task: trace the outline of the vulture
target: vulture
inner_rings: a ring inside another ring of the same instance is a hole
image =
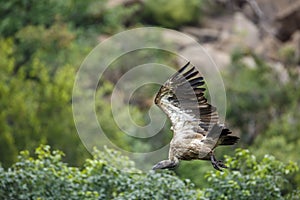
[[[228,168],[222,161],[216,159],[214,152],[215,148],[219,145],[234,145],[239,139],[239,137],[232,135],[231,131],[219,122],[219,117],[215,107],[209,104],[204,95],[205,88],[204,87],[204,79],[196,68],[189,62],[185,65],[173,75],[163,84],[156,95],[154,100],[156,105],[167,115],[171,122],[171,129],[173,132],[173,137],[170,143],[169,154],[168,160],[164,160],[159,162],[153,166],[152,170],[161,169],[173,169],[178,166],[180,160],[207,160],[211,161],[213,167],[217,170],[223,171],[221,168]]]

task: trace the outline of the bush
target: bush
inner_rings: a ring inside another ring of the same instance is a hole
[[[59,67],[59,69],[51,72],[51,68],[37,56],[34,57],[30,67],[26,66],[22,67],[17,71],[14,71],[15,62],[14,53],[12,46],[12,40],[8,39],[0,39],[0,45],[1,49],[0,53],[3,60],[0,64],[0,107],[1,111],[0,118],[0,136],[1,142],[0,161],[5,168],[10,165],[16,160],[17,152],[26,149],[32,151],[42,143],[47,143],[57,147],[61,147],[68,155],[67,159],[71,164],[76,165],[80,164],[88,155],[76,134],[73,118],[71,105],[72,89],[75,72],[74,68],[67,64]]]
[[[242,146],[249,145],[249,149],[252,149],[255,155],[259,158],[263,158],[266,152],[270,152],[279,160],[283,162],[293,161],[299,163],[298,147],[300,143],[299,133],[299,117],[300,105],[299,103],[300,93],[298,89],[300,83],[299,74],[295,68],[278,68],[267,63],[254,54],[245,50],[236,52],[232,57],[232,63],[225,75],[225,79],[228,101],[228,120],[232,128],[240,131],[242,140],[238,143]],[[251,66],[247,65],[244,59],[246,55],[253,60],[255,64]],[[300,174],[292,177],[294,182],[300,184]]]
[[[154,1],[148,0],[145,3],[145,11],[144,20],[164,27],[173,28],[177,28],[180,26],[184,25],[198,22],[200,15],[201,11],[200,10],[202,2],[201,0],[192,0],[188,1],[182,0],[175,0],[171,1],[165,0],[158,0]]]
[[[230,169],[223,172],[213,171],[207,173],[206,178],[210,185],[211,186],[204,190],[204,197],[211,199],[238,199],[242,200],[259,199],[283,199],[287,193],[290,193],[295,196],[300,193],[299,192],[292,183],[287,180],[288,176],[293,175],[299,170],[296,164],[291,162],[287,164],[285,164],[277,160],[272,156],[266,155],[260,162],[256,160],[256,157],[250,154],[248,150],[237,149],[235,157],[226,157],[226,163]]]
[[[276,160],[271,156],[267,156],[259,162],[256,159],[248,150],[237,150],[235,157],[226,157],[226,162],[230,169],[223,172],[212,170],[208,172],[205,178],[208,183],[209,187],[196,190],[193,184],[188,180],[181,181],[173,172],[167,170],[143,172],[135,168],[134,163],[126,157],[122,156],[119,152],[105,148],[102,152],[94,148],[93,158],[86,160],[82,167],[69,167],[66,163],[62,162],[63,153],[59,151],[51,151],[50,146],[41,146],[35,150],[35,157],[30,157],[29,152],[25,151],[21,152],[16,163],[10,168],[5,170],[0,166],[0,199],[115,199],[119,200],[136,199],[280,199],[299,198],[300,190],[295,188],[286,178],[298,171],[298,167],[293,163],[285,164]],[[199,175],[199,179],[204,178]]]
[[[3,2],[0,6],[0,16],[2,20],[0,22],[0,35],[4,37],[10,37],[25,27],[30,26],[34,26],[41,27],[41,29],[46,29],[52,26],[58,21],[68,24],[70,27],[75,28],[73,32],[78,32],[79,28],[82,32],[87,32],[91,29],[98,34],[100,32],[111,33],[119,31],[127,24],[136,23],[136,20],[131,16],[139,9],[138,5],[128,7],[116,6],[111,8],[107,6],[108,0],[79,0],[75,1],[69,0],[62,1],[56,0],[49,1],[45,0],[36,1],[32,0],[23,1],[17,0],[12,0],[8,2]]]
[[[47,143],[56,148],[61,147],[68,156],[64,159],[71,165],[80,165],[87,156],[87,152],[80,141],[75,128],[72,111],[72,89],[77,69],[94,44],[99,34],[120,31],[124,26],[123,21],[134,12],[135,7],[123,9],[119,6],[112,8],[106,6],[107,0],[69,1],[71,0],[61,1],[56,0],[48,1],[43,0],[36,2],[32,0],[25,1],[13,0],[0,5],[0,15],[3,19],[0,23],[0,54],[1,58],[0,69],[0,160],[4,168],[16,161],[17,152],[26,149],[31,152],[42,143]],[[106,102],[100,102],[101,106],[108,107]],[[93,34],[97,37],[87,37]],[[109,115],[108,122],[112,121]]]
[[[142,173],[134,167],[134,163],[115,151],[107,149],[103,152],[95,150],[93,154],[93,159],[87,159],[82,168],[70,167],[61,160],[64,153],[57,151],[50,151],[50,146],[40,146],[36,151],[36,158],[30,157],[28,151],[22,151],[19,157],[19,161],[6,171],[0,167],[0,198],[3,199],[120,199],[196,199],[196,190],[192,189],[193,185],[187,181],[183,181],[179,179],[172,173],[167,171],[157,172],[151,171],[147,173]]]

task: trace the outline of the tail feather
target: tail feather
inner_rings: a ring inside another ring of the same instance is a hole
[[[214,140],[218,140],[217,145],[232,145],[238,142],[239,138],[239,137],[230,134],[232,133],[228,128],[224,128],[224,126],[219,124],[215,124],[211,130],[208,134],[207,137],[213,138]]]
[[[220,141],[220,145],[232,145],[238,142],[239,138],[239,137],[231,135],[227,135],[222,137],[221,135]]]
[[[233,133],[227,128],[224,128],[221,133],[219,141],[220,146],[221,145],[232,145],[238,142],[239,138],[239,137],[231,135],[229,134]]]

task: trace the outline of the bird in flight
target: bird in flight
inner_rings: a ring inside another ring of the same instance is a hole
[[[203,78],[197,69],[188,62],[185,66],[184,66],[172,76],[162,85],[155,98],[155,104],[161,108],[164,113],[168,116],[172,124],[171,129],[173,132],[173,137],[170,143],[169,155],[169,159],[158,162],[152,169],[173,169],[178,166],[180,160],[210,160],[215,169],[222,171],[222,168],[227,168],[225,164],[221,161],[216,159],[214,152],[215,148],[219,145],[234,145],[239,139],[239,137],[232,135],[230,130],[223,125],[219,123],[219,117],[215,107],[209,104],[204,96],[205,87],[203,87],[205,83]]]

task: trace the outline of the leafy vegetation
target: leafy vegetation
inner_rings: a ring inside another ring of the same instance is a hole
[[[59,151],[51,151],[49,146],[42,146],[36,149],[36,158],[30,157],[28,151],[22,151],[19,157],[19,161],[7,170],[0,168],[0,195],[1,199],[121,199],[195,199],[196,190],[192,189],[193,185],[190,182],[181,180],[169,172],[156,173],[152,171],[147,173],[143,173],[136,169],[132,161],[116,152],[108,149],[103,152],[95,150],[93,154],[93,159],[87,159],[84,163],[82,168],[70,167],[65,163],[61,161],[63,153]]]
[[[145,3],[145,7],[144,18],[151,23],[166,27],[173,28],[188,24],[198,23],[201,11],[202,0],[190,0],[188,4],[183,0],[173,0],[175,1],[159,0],[155,1],[147,0]]]
[[[3,151],[1,151],[1,160],[6,167],[15,160],[17,152],[23,149],[33,150],[41,143],[47,143],[57,147],[63,147],[65,143],[71,142],[69,147],[63,148],[65,152],[69,154],[68,160],[73,164],[79,163],[86,153],[77,136],[72,117],[72,112],[70,104],[71,95],[74,77],[74,68],[67,64],[61,66],[51,75],[50,68],[46,67],[46,63],[36,56],[30,63],[28,68],[26,65],[15,71],[15,58],[11,55],[15,55],[11,39],[2,39],[0,44],[3,48],[1,53],[4,61],[0,65],[1,77],[0,95],[1,97],[0,104],[3,111],[1,114],[1,147]]]
[[[262,158],[266,153],[270,153],[280,160],[285,162],[294,161],[298,163],[300,162],[296,147],[300,144],[298,135],[299,121],[299,114],[300,103],[299,105],[300,94],[297,89],[299,82],[299,77],[293,68],[283,69],[279,72],[275,70],[260,59],[252,55],[256,65],[252,68],[246,65],[243,61],[243,56],[238,54],[233,56],[233,60],[232,65],[226,75],[228,79],[226,82],[227,93],[229,108],[228,118],[230,123],[239,128],[242,134],[243,144],[253,150],[258,157]],[[286,73],[288,78],[283,81],[281,77]],[[295,182],[299,183],[299,174],[295,177]]]
[[[296,164],[292,162],[285,164],[275,159],[273,156],[267,155],[260,161],[257,160],[255,156],[251,154],[248,150],[237,149],[235,157],[226,156],[226,161],[230,170],[226,170],[225,172],[217,172],[211,171],[205,175],[210,186],[204,190],[204,196],[210,199],[276,199],[290,198],[290,196],[286,196],[286,192],[296,191],[295,185],[288,180],[289,176],[296,173],[299,169]]]
[[[61,148],[67,155],[66,160],[73,165],[79,165],[88,155],[77,135],[73,119],[71,104],[73,82],[76,74],[76,70],[80,65],[84,57],[91,50],[96,39],[93,35],[117,31],[124,27],[118,19],[131,15],[133,8],[128,9],[112,8],[105,8],[106,1],[54,1],[20,1],[16,0],[1,4],[0,12],[3,19],[0,23],[0,53],[2,61],[0,65],[0,106],[1,110],[0,119],[0,155],[0,160],[6,168],[15,161],[18,151],[26,149],[33,151],[40,143],[49,144],[56,148]],[[104,108],[108,108],[108,102],[102,102]],[[107,121],[114,121],[109,116]],[[113,14],[116,10],[117,15]]]
[[[230,169],[224,172],[220,172],[215,170],[208,171],[205,177],[209,184],[209,188],[196,189],[192,183],[188,180],[182,181],[170,171],[156,171],[142,172],[135,168],[134,163],[116,151],[109,149],[102,151],[94,150],[92,159],[87,159],[81,168],[67,166],[62,160],[63,153],[57,150],[51,151],[50,146],[41,146],[35,150],[35,156],[31,157],[28,151],[21,152],[17,162],[10,168],[6,170],[0,167],[0,195],[1,199],[120,199],[229,199],[251,199],[255,198],[262,199],[283,199],[286,192],[292,191],[294,186],[287,179],[288,175],[292,175],[299,169],[294,163],[284,164],[276,160],[271,156],[266,156],[260,162],[246,150],[237,150],[235,157],[225,157]],[[290,193],[297,197],[297,191]]]

